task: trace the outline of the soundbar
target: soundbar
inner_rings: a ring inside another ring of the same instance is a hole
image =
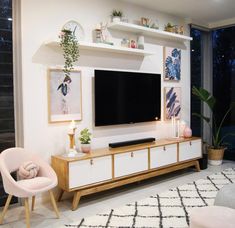
[[[145,138],[141,139],[133,140],[118,142],[114,143],[110,143],[109,146],[109,147],[114,148],[126,146],[128,146],[132,145],[145,143],[150,142],[154,142],[155,140],[155,138]]]

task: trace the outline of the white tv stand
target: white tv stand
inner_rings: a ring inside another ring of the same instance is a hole
[[[59,180],[60,193],[57,200],[60,201],[64,192],[74,192],[74,196],[72,206],[72,210],[76,210],[81,196],[88,195],[97,192],[113,188],[138,181],[185,168],[195,166],[196,170],[200,171],[198,159],[202,158],[202,142],[200,138],[192,137],[194,138],[173,140],[166,139],[156,140],[155,142],[117,148],[112,149],[108,148],[93,150],[90,154],[86,154],[82,157],[70,158],[62,156],[52,156],[52,166],[56,172]]]

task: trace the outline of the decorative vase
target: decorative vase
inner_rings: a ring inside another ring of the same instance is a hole
[[[183,133],[184,138],[188,138],[192,137],[192,131],[190,127],[188,126],[186,126]]]
[[[115,22],[116,23],[121,21],[121,17],[117,16],[113,16],[112,18],[112,22]]]
[[[139,36],[138,39],[138,49],[144,49],[144,36]]]
[[[89,144],[81,144],[81,151],[84,153],[90,153],[91,147],[91,145]]]
[[[223,160],[225,148],[216,149],[210,148],[208,148],[208,163],[211,165],[221,165]]]

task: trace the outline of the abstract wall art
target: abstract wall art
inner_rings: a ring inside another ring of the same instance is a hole
[[[181,78],[181,50],[176,48],[166,47],[164,47],[164,80],[171,81],[179,81]]]
[[[165,87],[164,90],[164,112],[165,120],[169,120],[172,118],[170,117],[175,117],[176,119],[180,119],[181,111],[181,88],[177,87]]]
[[[63,71],[59,69],[49,69],[48,74],[48,112],[49,122],[62,122],[74,120],[82,120],[82,103],[81,98],[82,94],[81,87],[81,72],[73,70],[70,74],[69,78],[65,77]]]

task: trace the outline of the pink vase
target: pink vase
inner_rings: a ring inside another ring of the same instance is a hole
[[[188,126],[186,126],[184,130],[183,135],[185,138],[189,138],[192,137],[192,131],[190,127]]]

